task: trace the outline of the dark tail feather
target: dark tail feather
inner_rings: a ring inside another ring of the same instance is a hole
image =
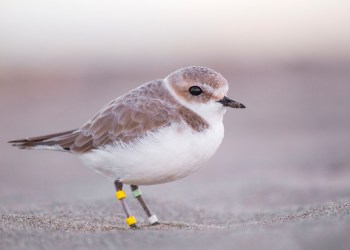
[[[79,133],[76,128],[75,130],[72,130],[64,132],[47,135],[29,138],[9,141],[8,143],[10,143],[14,146],[18,147],[22,149],[29,149],[38,147],[42,146],[43,147],[52,147],[52,149],[61,150],[66,150],[70,151],[70,147],[73,145],[76,138],[79,134]]]

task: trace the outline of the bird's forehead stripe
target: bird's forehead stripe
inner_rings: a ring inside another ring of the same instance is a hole
[[[229,88],[228,85],[227,83],[227,85],[220,87],[217,91],[217,92],[226,94],[227,93]]]

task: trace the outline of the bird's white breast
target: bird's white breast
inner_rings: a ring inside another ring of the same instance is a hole
[[[217,150],[223,138],[224,130],[222,119],[218,119],[215,123],[211,123],[210,128],[200,132],[195,132],[186,124],[175,124],[171,126],[160,129],[158,132],[150,133],[135,143],[126,145],[118,145],[110,146],[81,155],[81,157],[85,164],[91,167],[98,172],[113,180],[117,179],[127,184],[144,185],[163,183],[173,181],[185,177],[199,168],[202,162],[209,159]]]

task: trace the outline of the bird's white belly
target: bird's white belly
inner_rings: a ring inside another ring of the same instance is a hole
[[[195,132],[187,126],[181,125],[176,125],[164,128],[155,133],[151,133],[135,144],[113,146],[103,149],[99,149],[92,152],[80,155],[85,164],[100,173],[113,180],[119,180],[127,184],[142,185],[146,185],[162,183],[173,181],[184,177],[197,170],[202,162],[208,160],[217,150],[223,138],[224,129],[221,121],[203,132]]]

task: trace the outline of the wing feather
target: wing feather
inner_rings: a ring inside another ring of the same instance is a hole
[[[83,126],[79,131],[80,133],[71,147],[71,150],[78,153],[82,153],[119,142],[123,144],[131,142],[143,137],[149,132],[153,132],[163,127],[168,126],[173,123],[181,121],[181,117],[177,114],[177,109],[179,105],[173,97],[167,91],[161,81],[156,81],[140,87],[132,91],[126,95],[117,99],[104,108],[90,121]]]
[[[125,145],[131,142],[136,142],[151,132],[154,132],[163,127],[169,126],[174,123],[178,123],[182,122],[186,123],[195,131],[201,131],[209,127],[208,123],[200,116],[182,105],[169,93],[164,84],[163,79],[145,84],[123,96],[116,99],[107,105],[88,122],[78,129],[49,135],[11,141],[12,144],[21,148],[50,147],[54,149],[60,149],[77,153],[82,153],[111,145]]]

